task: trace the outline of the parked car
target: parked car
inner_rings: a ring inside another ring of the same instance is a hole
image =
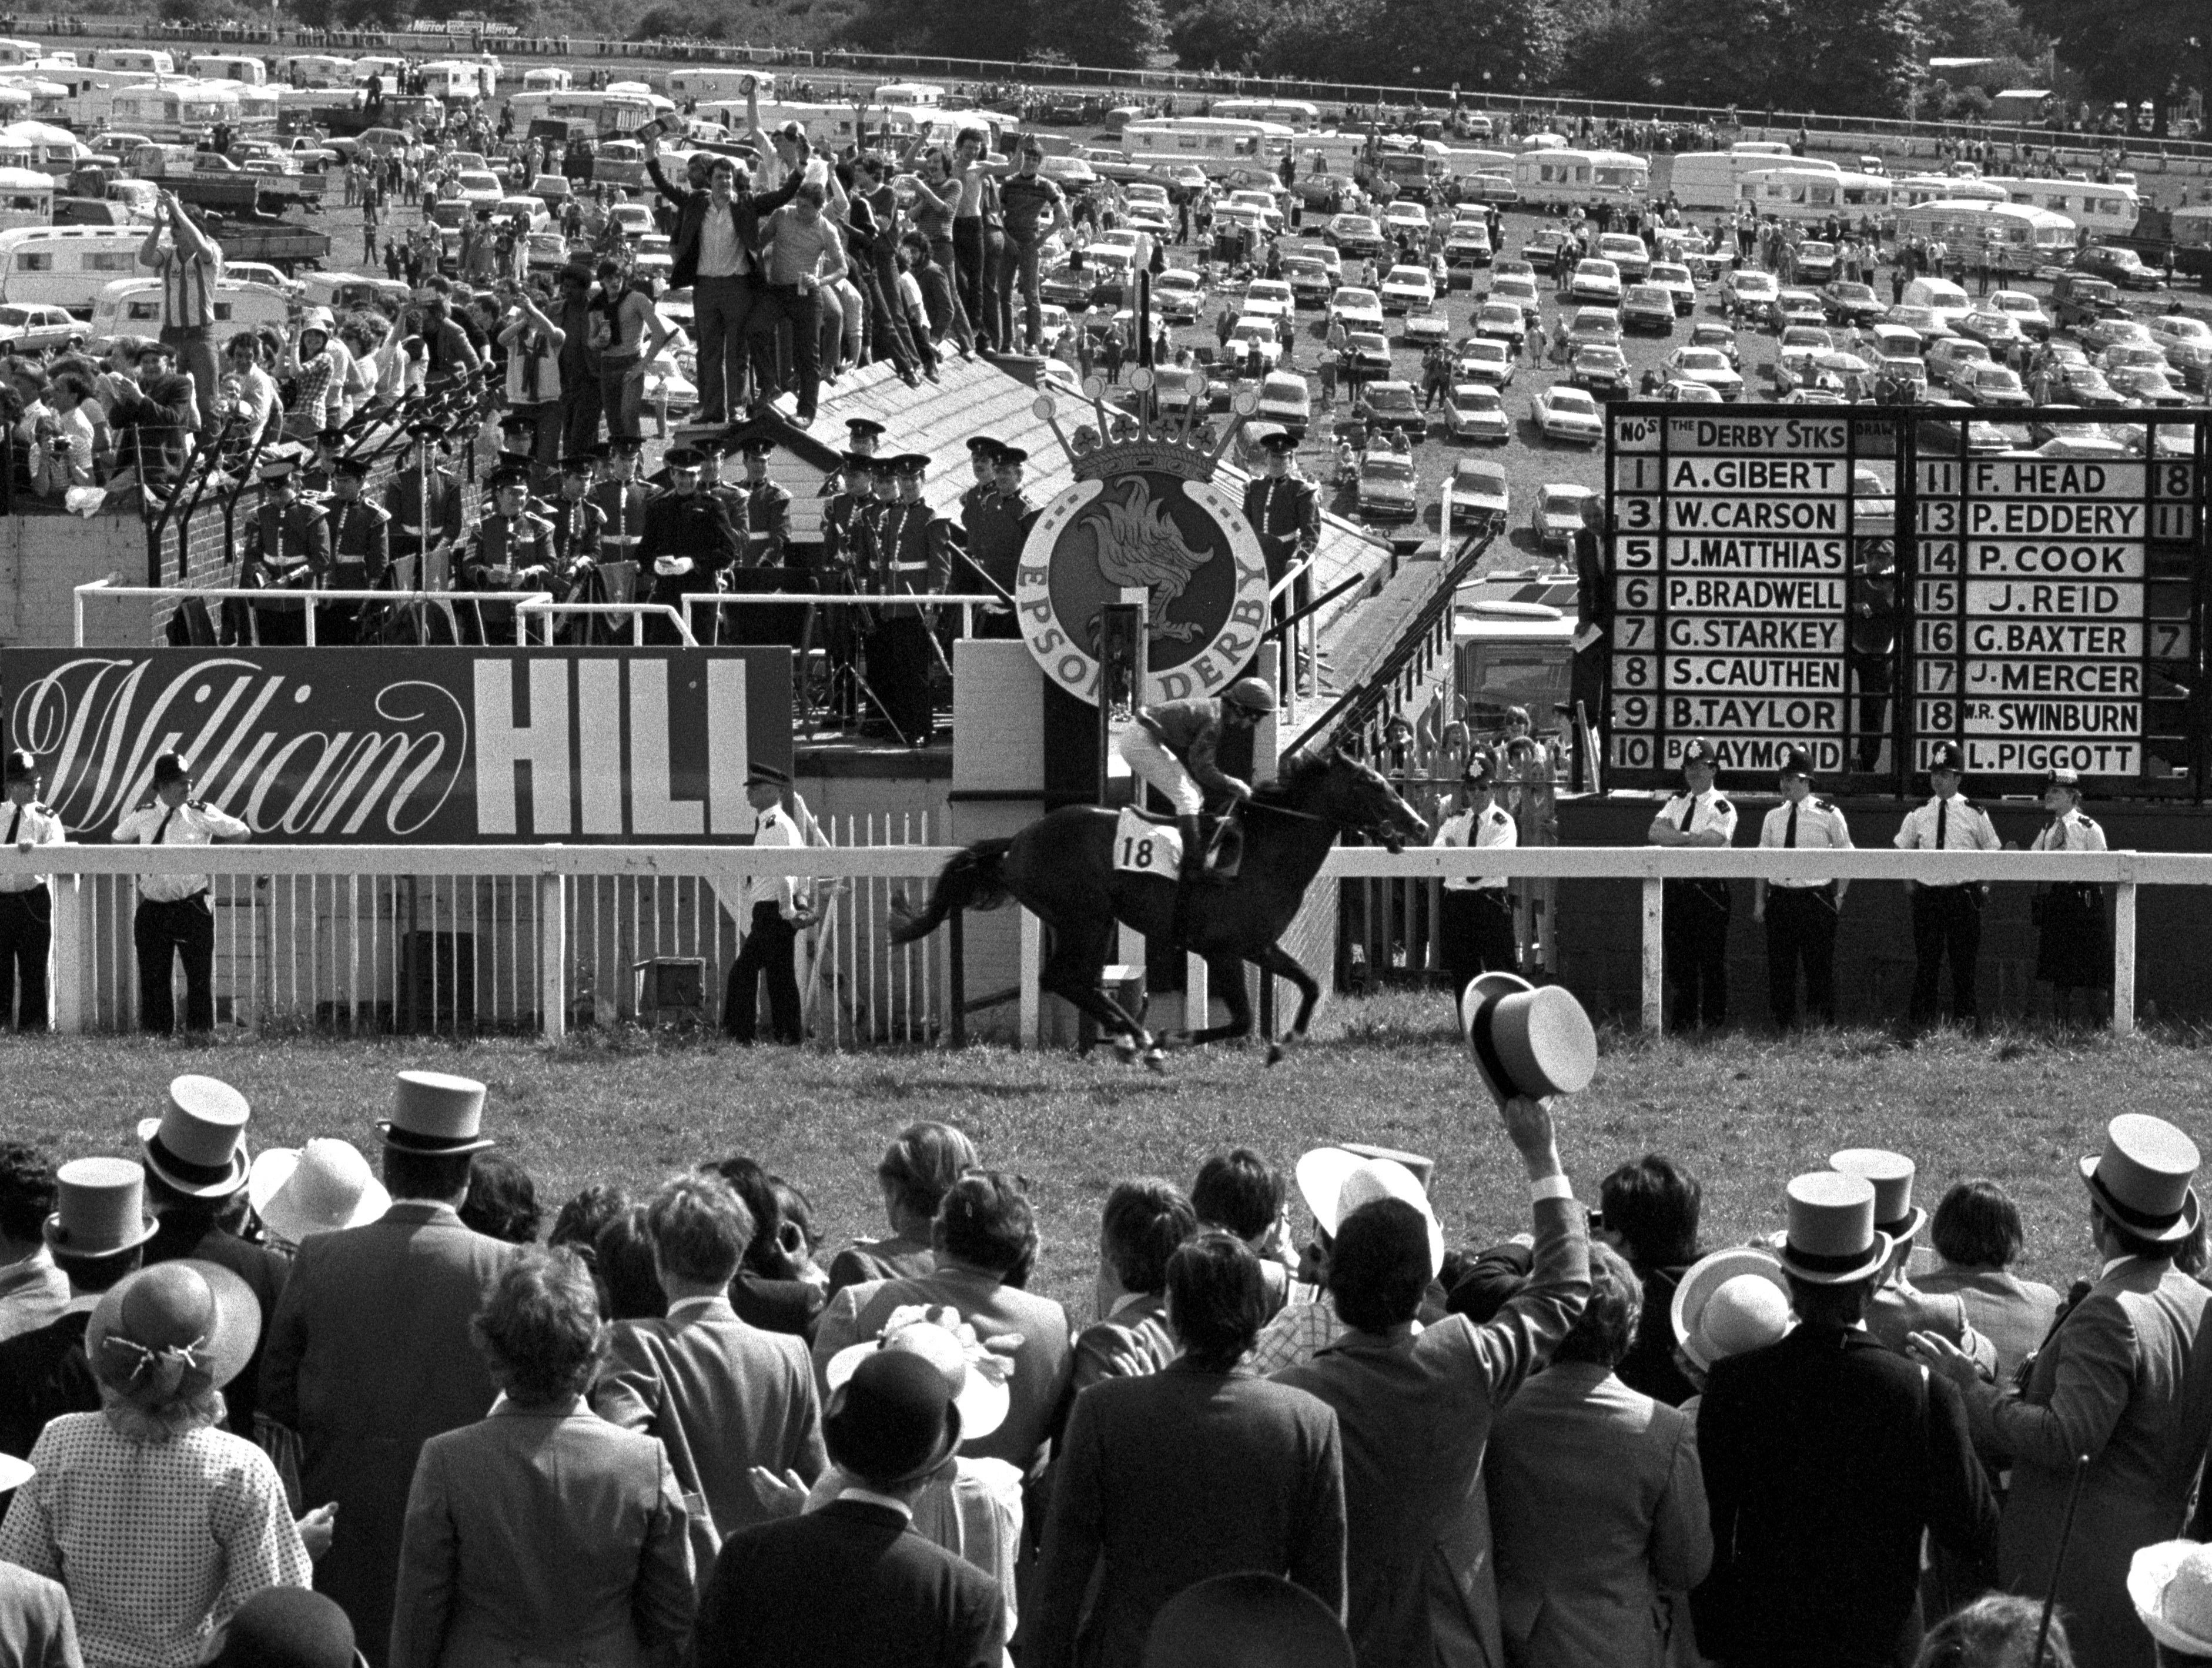
[[[1335,286],[1329,271],[1322,262],[1310,256],[1285,256],[1283,264],[1285,280],[1290,285],[1295,302],[1304,307],[1325,306]]]
[[[1480,441],[1503,445],[1511,438],[1511,423],[1497,386],[1486,383],[1461,381],[1451,388],[1445,407],[1445,426],[1448,437],[1455,441]]]
[[[1501,389],[1513,382],[1518,362],[1506,343],[1496,338],[1478,336],[1463,341],[1455,350],[1455,380],[1486,383]]]
[[[1799,243],[1796,253],[1796,275],[1801,283],[1811,286],[1823,286],[1832,281],[1836,273],[1838,256],[1836,246],[1826,241],[1808,240]]]
[[[1407,347],[1425,347],[1449,340],[1450,321],[1446,314],[1439,311],[1408,314],[1401,328],[1401,339]]]
[[[1380,331],[1383,328],[1383,307],[1376,290],[1357,286],[1341,286],[1334,291],[1329,302],[1328,317],[1332,323],[1341,322],[1348,331],[1360,329]]]
[[[2106,371],[2107,381],[2132,405],[2166,409],[2185,409],[2192,405],[2186,393],[2173,385],[2166,372],[2148,366],[2132,366]]]
[[[1723,312],[1734,322],[1747,321],[1759,326],[1771,320],[1781,286],[1771,273],[1748,268],[1730,272],[1723,278],[1721,288]]]
[[[1595,253],[1595,256],[1613,262],[1625,285],[1643,282],[1648,273],[1650,263],[1650,253],[1642,238],[1635,234],[1621,233],[1601,234]]]
[[[2032,340],[2040,341],[2048,338],[2052,327],[2051,320],[2036,297],[2026,291],[2011,289],[2002,289],[1992,293],[1987,299],[1987,304],[2007,315],[2023,335]]]
[[[1224,351],[1249,365],[1255,350],[1264,370],[1273,370],[1279,360],[1282,349],[1276,320],[1269,317],[1247,317],[1237,320]]]
[[[1883,306],[1873,288],[1864,283],[1837,280],[1824,286],[1820,293],[1825,317],[1832,324],[1854,327],[1870,327],[1882,316]]]
[[[1591,258],[1577,262],[1565,294],[1568,300],[1611,306],[1619,304],[1622,297],[1623,285],[1620,266],[1613,261]]]
[[[1505,342],[1516,356],[1526,338],[1528,325],[1526,317],[1518,307],[1509,302],[1485,301],[1475,310],[1473,321],[1474,331],[1478,337],[1492,338]]]
[[[1970,367],[1954,378],[1953,387],[1961,398],[1976,405],[1996,407],[2028,407],[2032,403],[2017,374],[2008,368],[1990,362]]]
[[[1601,344],[1583,346],[1576,352],[1568,374],[1573,385],[1602,399],[1626,399],[1633,390],[1633,376],[1624,354],[1617,347]]]
[[[2102,372],[2085,360],[2061,362],[2050,371],[2046,379],[2047,397],[2051,403],[2094,408],[2125,406],[2127,398],[2112,386]]]
[[[2148,327],[2176,374],[2199,390],[2207,390],[2212,373],[2212,326],[2201,318],[2175,313],[2151,320]]]
[[[1819,295],[1812,290],[1793,288],[1779,291],[1773,306],[1773,324],[1778,332],[1796,325],[1821,326],[1826,322],[1826,309]]]
[[[1355,504],[1361,516],[1372,520],[1413,520],[1416,513],[1416,477],[1412,454],[1374,447],[1361,456]]]
[[[1355,415],[1372,430],[1404,430],[1418,435],[1426,431],[1427,419],[1419,406],[1418,392],[1410,381],[1383,380],[1363,385],[1354,408]]]
[[[1206,301],[1206,291],[1200,274],[1190,269],[1167,268],[1154,277],[1152,286],[1152,299],[1162,317],[1170,323],[1195,323]]]
[[[1257,419],[1277,423],[1295,439],[1304,440],[1311,421],[1311,394],[1305,379],[1294,372],[1272,372],[1262,379],[1258,392]]]
[[[1741,399],[1743,388],[1743,377],[1717,347],[1692,344],[1676,349],[1662,362],[1663,373],[1668,380],[1696,383],[1713,388],[1725,400]]]
[[[1386,242],[1376,220],[1364,214],[1345,214],[1336,215],[1328,222],[1322,231],[1322,240],[1344,255],[1356,258],[1377,256],[1385,252]]]
[[[1443,491],[1452,521],[1458,522],[1480,517],[1492,517],[1501,526],[1510,517],[1510,481],[1504,468],[1491,460],[1472,458],[1458,459]]]
[[[1584,525],[1584,503],[1597,495],[1592,488],[1575,484],[1548,484],[1541,488],[1531,521],[1540,549],[1571,549],[1576,535]]]
[[[2073,263],[2074,269],[2106,279],[2124,289],[2154,289],[2162,286],[2160,271],[2147,265],[2135,250],[2112,245],[2094,245],[2076,253]]]
[[[1960,335],[1982,343],[1993,354],[2008,353],[2027,339],[2012,315],[1985,302],[1958,322],[1955,328]]]
[[[1931,344],[1924,356],[1931,381],[1947,386],[1954,384],[1966,366],[1990,364],[1992,356],[1981,343],[1965,337],[1949,337]]]
[[[1623,329],[1650,331],[1661,335],[1672,336],[1677,314],[1674,297],[1664,289],[1654,284],[1632,284],[1623,297],[1620,310]]]
[[[1540,434],[1547,441],[1596,446],[1603,438],[1604,421],[1593,396],[1582,389],[1555,384],[1539,393],[1532,405],[1532,416]]]
[[[1383,334],[1375,331],[1353,331],[1347,332],[1347,350],[1359,376],[1387,379],[1391,375],[1394,363],[1391,350]]]
[[[1432,276],[1427,267],[1408,265],[1393,265],[1380,287],[1380,299],[1384,312],[1427,311],[1435,306],[1436,292]]]
[[[1667,293],[1672,300],[1677,317],[1687,317],[1694,312],[1697,295],[1696,282],[1687,265],[1677,262],[1658,261],[1652,264],[1646,282]]]
[[[2052,283],[2051,311],[2056,326],[2061,329],[2075,330],[2100,320],[2127,316],[2115,284],[2109,279],[2082,270],[2063,271]]]

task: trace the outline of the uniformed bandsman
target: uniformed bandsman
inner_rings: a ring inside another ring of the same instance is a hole
[[[1958,1023],[1979,1026],[1976,976],[1985,887],[1979,883],[1945,880],[1931,884],[1912,883],[1911,902],[1917,964],[1909,1021],[1917,1030],[1935,1022],[1943,963],[1948,956],[1951,971],[1950,1017]],[[2002,844],[1987,814],[1959,794],[1965,764],[1964,750],[1955,742],[1937,746],[1930,762],[1931,800],[1907,814],[1893,841],[1899,849],[1939,851],[1997,851]]]
[[[728,588],[734,593],[811,592],[815,581],[792,539],[792,497],[787,490],[769,477],[769,461],[778,443],[769,436],[753,436],[742,442],[742,477],[727,498],[732,522],[741,539],[741,553],[728,575]],[[804,642],[807,613],[802,605],[753,604],[734,606],[723,611],[721,641],[739,643],[787,643],[797,649]]]
[[[1674,989],[1669,1026],[1682,1035],[1727,1023],[1726,941],[1733,903],[1727,881],[1717,880],[1669,880],[1665,883],[1662,942],[1665,975]],[[1717,755],[1710,742],[1701,738],[1687,743],[1681,759],[1686,790],[1668,799],[1646,831],[1649,843],[1670,847],[1723,848],[1732,843],[1739,816],[1734,805],[1715,789]]]
[[[846,419],[849,451],[870,458],[876,458],[880,451],[880,442],[887,429],[881,422],[865,417],[857,417]]]
[[[647,508],[637,559],[652,575],[648,601],[687,610],[695,640],[706,645],[715,642],[715,609],[692,606],[686,599],[716,593],[720,575],[735,558],[739,539],[720,502],[700,490],[703,456],[696,447],[672,447],[665,458],[672,484],[669,490],[651,499]],[[682,642],[673,623],[660,616],[647,616],[644,630],[647,641],[663,644]]]
[[[398,564],[419,557],[417,564],[397,575],[403,588],[437,589],[445,587],[448,576],[443,569],[461,540],[464,530],[462,495],[437,447],[446,430],[438,423],[410,424],[384,496],[384,507],[389,516],[389,544],[392,560]]]
[[[47,966],[51,941],[52,896],[45,875],[25,873],[0,874],[0,1029],[13,1021],[21,1032],[43,1032],[48,1026]],[[33,753],[18,749],[7,754],[5,770],[6,846],[24,855],[38,847],[64,843],[67,837],[60,817],[40,801],[40,770]]]
[[[1468,983],[1482,972],[1518,972],[1516,936],[1508,879],[1502,875],[1450,876],[1443,880],[1438,948],[1456,1001]],[[1514,849],[1519,843],[1516,820],[1496,802],[1496,766],[1488,752],[1477,752],[1464,768],[1455,813],[1444,819],[1431,843],[1435,847]]]
[[[174,961],[181,958],[186,981],[185,1031],[205,1032],[213,1029],[212,962],[215,937],[210,901],[211,875],[164,874],[142,874],[133,931],[138,969],[140,1026],[148,1034],[167,1035],[175,1026],[172,984]],[[173,752],[156,756],[151,770],[155,801],[122,818],[112,834],[115,843],[149,845],[204,845],[247,841],[252,834],[247,824],[191,796],[192,771],[181,755]]]
[[[1011,599],[1024,543],[1038,513],[1026,494],[1024,476],[1029,454],[1022,447],[1001,444],[994,454],[994,492],[969,529],[968,543],[969,563],[978,581],[971,588],[999,600],[981,608],[976,636],[982,638],[1016,639],[1022,635]],[[971,589],[965,581],[957,588]]]
[[[823,509],[822,526],[823,565],[818,588],[826,595],[849,596],[862,594],[861,522],[879,512],[873,491],[878,461],[872,454],[855,451],[845,454],[838,489],[830,496]],[[830,703],[836,721],[848,724],[858,717],[860,707],[855,676],[860,662],[860,620],[858,609],[847,605],[822,609],[817,630],[829,654],[831,675]]]
[[[389,516],[383,509],[364,499],[362,489],[370,466],[356,455],[337,460],[331,466],[330,494],[324,505],[331,550],[328,588],[356,591],[382,585],[390,565]],[[363,604],[351,600],[318,606],[317,632],[319,643],[349,644],[357,642]]]
[[[635,442],[619,439],[602,450],[605,468],[605,477],[592,487],[588,496],[601,511],[604,524],[599,559],[602,565],[635,561],[644,527],[649,493],[638,477],[640,456]]]
[[[561,466],[559,494],[547,517],[552,526],[553,570],[549,585],[557,601],[601,604],[608,600],[599,566],[605,528],[604,514],[590,496],[596,466],[590,456],[578,455],[564,459]],[[614,641],[613,620],[605,616],[571,615],[562,617],[556,629],[556,640],[567,645]]]
[[[1805,1008],[1812,1024],[1834,1024],[1833,959],[1839,912],[1850,882],[1832,877],[1823,880],[1791,879],[1754,881],[1754,921],[1764,922],[1767,945],[1769,1004],[1777,1027],[1787,1032],[1799,1022],[1798,980],[1802,966]],[[1843,811],[1813,794],[1813,757],[1802,746],[1787,749],[1778,772],[1782,801],[1763,820],[1759,844],[1770,849],[1850,849],[1852,844]]]
[[[773,439],[756,437],[743,443],[744,478],[735,494],[742,508],[744,550],[740,564],[750,568],[783,568],[792,556],[792,499],[789,491],[770,478],[768,461],[776,448]]]
[[[992,436],[976,435],[967,442],[974,480],[963,492],[958,502],[958,517],[963,529],[972,541],[976,519],[996,493],[996,460],[1002,443]]]
[[[323,508],[299,496],[296,455],[288,452],[264,458],[258,469],[260,497],[246,527],[240,563],[240,584],[293,594],[283,600],[252,605],[256,634],[263,645],[299,645],[307,642],[305,605],[300,594],[322,582],[331,567],[330,532]]]
[[[530,473],[526,467],[509,463],[495,472],[487,483],[491,508],[482,515],[463,563],[462,576],[468,589],[483,592],[520,592],[543,589],[550,580],[556,559],[553,524],[529,507]],[[490,643],[512,641],[515,618],[513,604],[463,604],[465,612],[474,617],[477,642]]]
[[[2073,1020],[2075,992],[2081,992],[2085,1019],[2099,1020],[2103,993],[2111,990],[2113,970],[2112,948],[2101,885],[2086,882],[2053,881],[2033,904],[2039,936],[2035,977],[2051,984],[2053,1017],[2063,1022]],[[2052,820],[2037,836],[2029,849],[2038,852],[2105,852],[2108,848],[2103,829],[2080,810],[2082,789],[2078,772],[2062,768],[2046,777],[2041,799]]]
[[[1297,565],[1310,559],[1318,544],[1321,529],[1319,499],[1313,483],[1295,472],[1293,462],[1297,443],[1288,433],[1278,429],[1259,441],[1265,458],[1264,472],[1246,484],[1243,507],[1245,516],[1260,542],[1272,585],[1277,584]],[[1276,620],[1308,604],[1310,594],[1310,580],[1303,574],[1286,597],[1276,600]]]
[[[866,522],[865,554],[868,587],[872,594],[888,597],[942,592],[951,558],[950,524],[935,514],[921,495],[929,460],[923,454],[908,454],[886,460],[896,484],[897,500]],[[895,731],[908,746],[926,746],[934,727],[931,676],[933,656],[928,624],[920,606],[887,606],[872,610],[873,625],[866,643],[867,676]]]
[[[492,466],[494,471],[520,466],[525,472],[530,492],[530,508],[543,515],[557,488],[557,476],[538,462],[536,456],[538,419],[532,415],[512,410],[501,416],[498,429],[500,452]]]
[[[756,1039],[760,984],[767,984],[772,1040],[793,1045],[803,1041],[801,1002],[795,974],[794,951],[798,931],[811,920],[800,878],[788,875],[761,875],[745,880],[740,912],[745,939],[727,977],[722,1027],[738,1043],[750,1045]],[[758,848],[800,848],[805,838],[781,802],[792,778],[778,767],[756,762],[748,772],[745,793],[757,819],[752,843]]]
[[[331,491],[337,466],[347,448],[347,436],[343,429],[327,428],[316,435],[313,456],[299,470],[299,489],[304,496],[319,496]]]

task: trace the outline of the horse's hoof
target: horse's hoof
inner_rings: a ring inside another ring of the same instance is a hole
[[[1133,1062],[1138,1055],[1138,1046],[1134,1039],[1123,1033],[1116,1033],[1112,1039],[1112,1045],[1120,1062],[1126,1065]]]
[[[1163,1049],[1157,1044],[1145,1050],[1140,1056],[1143,1064],[1157,1074],[1164,1074],[1166,1062]]]
[[[1279,1064],[1285,1058],[1285,1051],[1280,1044],[1269,1044],[1266,1063],[1271,1067]]]

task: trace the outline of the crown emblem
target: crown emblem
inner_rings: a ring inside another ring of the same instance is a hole
[[[1258,410],[1258,396],[1249,389],[1240,390],[1231,401],[1229,422],[1217,440],[1203,426],[1206,378],[1201,371],[1139,367],[1131,373],[1130,385],[1139,397],[1134,411],[1109,407],[1104,403],[1105,380],[1094,374],[1082,384],[1096,423],[1079,423],[1072,437],[1061,426],[1061,400],[1051,393],[1040,394],[1031,407],[1036,416],[1048,425],[1066,455],[1077,481],[1101,480],[1139,471],[1194,482],[1210,482],[1243,423]],[[1188,394],[1180,418],[1162,415],[1159,402],[1160,391],[1170,385],[1183,385]]]

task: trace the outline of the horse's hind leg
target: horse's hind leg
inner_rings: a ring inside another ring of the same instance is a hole
[[[1254,959],[1264,974],[1279,976],[1289,980],[1300,991],[1300,1001],[1292,1025],[1279,1041],[1271,1040],[1267,1063],[1275,1064],[1282,1058],[1285,1045],[1305,1040],[1309,1022],[1320,995],[1318,983],[1277,944],[1272,944]]]
[[[1040,988],[1063,997],[1116,1040],[1117,1050],[1142,1054],[1148,1064],[1158,1069],[1158,1053],[1152,1034],[1116,1001],[1104,994],[1099,986],[1115,926],[1111,919],[1088,932],[1063,928],[1056,933],[1054,948],[1040,974]]]

